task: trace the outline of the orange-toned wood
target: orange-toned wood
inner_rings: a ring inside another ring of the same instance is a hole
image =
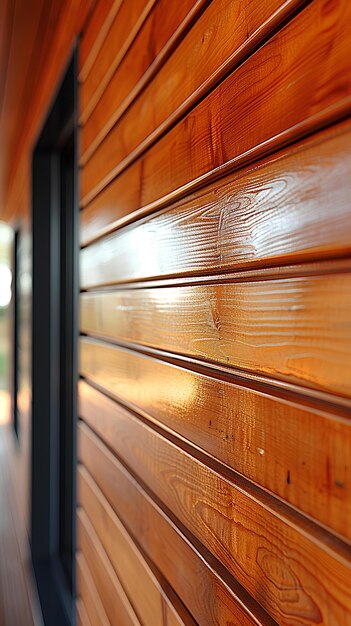
[[[103,138],[170,55],[179,43],[182,37],[203,7],[208,4],[208,0],[185,0],[175,3],[168,0],[158,0],[153,7],[133,43],[109,82],[84,126],[84,130],[81,134],[81,161],[85,162]]]
[[[37,13],[33,5],[38,5],[39,0],[29,3],[21,1],[14,3],[19,12],[17,18],[26,36],[14,35],[12,39],[12,48],[8,72],[15,82],[7,85],[0,98],[7,94],[1,110],[0,132],[2,146],[1,175],[4,185],[4,198],[0,199],[0,211],[3,219],[12,219],[16,224],[16,217],[28,221],[30,212],[31,190],[31,170],[32,148],[46,117],[52,99],[71,54],[77,36],[83,28],[86,20],[94,4],[94,0],[57,0],[53,3],[40,1],[46,8],[56,6],[56,14],[52,13],[50,19],[42,22],[39,31],[36,31],[37,26],[33,25],[33,16]],[[34,29],[35,36],[34,43],[40,46],[40,59],[33,48],[25,43],[29,32]],[[31,63],[26,76],[22,70],[23,57]],[[6,129],[7,139],[3,140],[2,128]],[[26,82],[25,97],[21,97],[24,87]],[[33,86],[33,77],[38,78]]]
[[[79,598],[76,603],[76,622],[77,626],[92,626],[87,614],[84,604],[81,598]]]
[[[351,167],[350,147],[351,143],[351,125],[346,121],[265,160],[262,164],[231,175],[153,215],[133,223],[83,250],[80,257],[82,286],[88,287],[101,282],[120,282],[154,277],[212,273],[264,265],[322,258],[350,253],[351,218],[349,208],[349,191],[346,183]],[[124,215],[120,209],[122,204],[112,202],[93,210],[94,203],[81,212],[81,240],[85,244],[113,226]]]
[[[79,49],[79,82],[84,81],[93,64],[114,21],[114,19],[121,4],[122,0],[98,0],[95,4],[94,10],[92,11],[80,42]]]
[[[157,576],[146,561],[105,498],[83,466],[79,466],[78,475],[78,487],[80,504],[87,514],[129,598],[132,602],[135,610],[141,622],[145,626],[191,625],[195,626],[195,623],[174,594],[167,595],[167,585],[166,581]]]
[[[78,594],[82,599],[92,626],[108,626],[110,624],[96,588],[94,581],[90,572],[85,558],[82,552],[78,552],[76,556],[77,580],[77,590]]]
[[[3,93],[4,84],[6,80],[9,51],[11,44],[11,22],[12,24],[14,5],[8,0],[4,0],[0,5],[0,77],[1,93]]]
[[[238,158],[246,152],[317,115],[321,116],[333,106],[337,107],[346,99],[351,104],[351,82],[349,78],[348,56],[350,52],[351,5],[347,0],[342,0],[330,10],[330,4],[324,0],[315,0],[289,24],[245,62],[142,157],[143,167],[142,184],[154,198],[175,190]],[[145,138],[155,131],[159,116],[168,115],[167,106],[162,104],[160,92],[155,91],[146,101],[141,99],[133,106],[109,135],[82,170],[81,203],[83,207],[129,163],[141,153],[146,147]],[[172,89],[166,89],[162,80],[162,93],[173,95]],[[310,89],[311,80],[315,89]]]
[[[28,98],[31,94],[31,89],[37,89],[38,71],[41,64],[43,51],[48,42],[47,38],[53,35],[53,26],[59,19],[61,9],[64,3],[54,0],[49,3],[42,0],[34,0],[30,4],[23,1],[2,0],[0,10],[0,116],[1,166],[0,183],[1,187],[0,210],[4,214],[4,199],[3,194],[6,190],[8,169],[11,163],[11,157],[16,147],[19,131],[19,118],[23,122],[27,114]]]
[[[100,49],[85,78],[80,91],[81,114],[80,119],[81,123],[85,122],[99,99],[106,88],[113,75],[129,48],[152,8],[156,0],[133,0],[132,4],[129,0],[122,0],[120,6],[104,40]]]
[[[338,417],[316,408],[302,406],[296,397],[273,397],[265,387],[261,391],[244,387],[239,379],[235,384],[194,372],[122,349],[102,346],[84,341],[81,346],[81,373],[149,420],[184,438],[243,475],[264,487],[351,541],[350,471],[351,463],[350,421],[348,417]],[[114,422],[115,403],[100,394],[82,381],[79,396],[80,414],[97,429],[95,416],[99,416],[107,432],[108,424]]]
[[[109,446],[180,521],[233,575],[239,582],[267,611],[282,626],[286,626],[318,622],[330,626],[347,626],[351,603],[349,550],[341,545],[335,544],[330,536],[324,537],[323,532],[310,528],[307,522],[289,511],[283,509],[279,503],[240,481],[234,483],[171,443],[130,414],[123,411],[124,425],[105,434]],[[120,413],[116,412],[115,421],[121,422]],[[81,444],[82,458],[84,463],[84,444]]]
[[[83,509],[78,509],[77,516],[77,531],[78,545],[85,558],[108,618],[111,626],[140,626],[140,622],[137,617],[114,571],[107,555],[103,549],[93,528],[88,518]]]
[[[81,294],[81,330],[86,333],[139,344],[220,363],[350,397],[351,361],[351,274],[329,274],[321,276],[314,276],[260,281],[194,286],[133,289]]]
[[[182,114],[186,102],[188,109],[212,86],[249,52],[260,40],[292,11],[298,3],[294,0],[284,4],[279,0],[274,0],[254,5],[247,1],[239,8],[229,0],[215,0],[208,8],[178,47],[162,69],[128,113],[129,119],[141,114],[146,118],[144,124],[144,138],[148,135],[183,105]],[[141,140],[141,130],[137,129],[138,137],[135,138],[135,147]],[[82,130],[83,141],[85,144],[85,126]],[[150,108],[155,111],[150,118],[149,112]],[[85,154],[82,163],[86,161]]]
[[[155,563],[198,623],[202,626],[212,626],[216,624],[240,624],[240,626],[277,626],[275,621],[271,618],[267,614],[223,568],[217,568],[216,560],[199,545],[195,547],[182,532],[147,494],[115,457],[85,425],[79,424],[79,457],[109,502],[131,534],[138,538],[139,544],[151,561]]]

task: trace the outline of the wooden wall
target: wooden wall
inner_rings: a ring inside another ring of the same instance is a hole
[[[77,37],[81,34],[79,58],[80,110],[81,304],[80,339],[77,597],[77,621],[80,626],[251,626],[351,626],[351,258],[351,4],[349,0],[40,0],[5,1],[0,7],[9,24],[15,24],[10,48],[0,19],[0,57],[9,48],[6,97],[0,100],[0,133],[5,156],[0,159],[3,187],[2,215],[24,230],[22,266],[30,284],[31,151]],[[23,381],[20,408],[26,419],[17,453],[23,478],[28,472],[30,385],[30,291],[28,287],[21,334]],[[21,29],[16,20],[22,6],[25,19]],[[23,489],[23,507],[28,509],[28,491]]]
[[[351,200],[351,78],[350,65],[351,5],[349,1],[205,0],[118,0],[108,4],[99,1],[81,40],[80,71],[81,338],[80,342],[78,516],[78,615],[81,624],[164,626],[168,624],[228,625],[343,626],[351,625],[351,387]]]
[[[31,336],[32,281],[31,180],[32,151],[45,120],[80,33],[85,30],[96,0],[0,0],[0,219],[9,222],[20,233],[19,260],[20,321],[19,338],[19,438],[17,444],[13,439],[13,468],[16,474],[14,482],[17,489],[13,496],[18,497],[22,524],[27,530],[29,525],[31,454]]]

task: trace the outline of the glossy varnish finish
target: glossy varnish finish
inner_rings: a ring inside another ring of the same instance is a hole
[[[281,624],[312,622],[316,615],[320,615],[322,623],[338,624],[345,622],[351,597],[349,586],[351,566],[347,561],[348,549],[342,555],[330,545],[327,554],[320,545],[319,533],[310,534],[305,526],[298,530],[295,518],[286,516],[282,507],[275,508],[255,491],[230,481],[156,434],[126,411],[118,410],[113,421],[106,423],[97,416],[93,424],[98,433],[118,455],[143,481],[193,534],[215,555],[251,594]],[[284,587],[285,593],[276,595],[275,588]],[[259,579],[261,584],[259,588],[252,582]],[[295,588],[299,580],[299,593]],[[330,571],[330,581],[325,573]]]
[[[84,332],[191,356],[224,364],[351,397],[349,382],[351,377],[351,327],[349,320],[351,305],[351,276],[347,274],[258,281],[230,284],[216,283],[204,286],[195,286],[147,288],[83,294],[81,298],[81,327]]]
[[[123,58],[153,6],[156,0],[133,0],[132,3],[123,0],[117,4],[117,12],[98,53],[87,74],[82,84],[81,93],[81,106],[84,112],[81,117],[83,121],[92,109],[99,96],[108,84],[115,70],[118,66]]]
[[[335,106],[337,111],[341,103],[351,105],[351,82],[349,78],[347,53],[349,48],[351,9],[349,0],[340,0],[332,14],[328,11],[329,1],[316,0],[239,67],[182,120],[142,156],[142,187],[145,193],[142,199],[144,204],[202,177],[219,167],[232,163],[254,148],[317,116],[332,115]],[[82,170],[82,206],[86,205],[124,167],[123,162],[144,140],[146,133],[144,127],[150,117],[152,124],[159,111],[163,111],[158,99],[148,101],[146,108],[134,112],[132,123],[127,119],[133,112],[131,108]],[[309,89],[312,79],[316,84],[314,90]],[[113,184],[123,186],[123,178]],[[273,109],[276,115],[269,115]]]
[[[94,434],[87,426],[81,424],[79,428],[79,458],[131,534],[138,538],[138,542],[152,561],[157,563],[160,569],[199,624],[206,626],[236,623],[245,626],[259,625],[272,626],[277,624],[224,570],[219,567],[213,558],[202,546],[196,547],[193,540],[189,540],[174,522],[145,491],[120,462]]]
[[[115,283],[154,277],[216,273],[255,266],[279,264],[350,253],[350,232],[349,191],[343,183],[349,176],[351,168],[350,146],[351,142],[351,127],[349,122],[345,122],[279,153],[252,167],[224,179],[164,209],[120,230],[123,220],[128,220],[123,211],[123,194],[119,203],[105,203],[97,212],[90,206],[81,212],[81,237],[83,245],[114,227],[119,230],[84,249],[81,254],[81,285],[86,288],[108,283]],[[134,206],[126,204],[126,209],[131,210]],[[328,200],[334,204],[332,211]]]
[[[106,85],[104,90],[98,93],[98,98],[94,97],[94,106],[82,129],[81,164],[85,163],[99,144],[137,95],[151,79],[177,45],[191,23],[208,2],[208,0],[184,0],[180,3],[171,3],[167,0],[159,0],[153,6],[134,41],[115,71],[110,81]],[[90,93],[86,95],[87,102],[91,102]]]
[[[350,253],[351,249],[350,174],[351,112],[350,54],[351,6],[347,0],[232,2],[228,0],[104,2],[98,0],[83,35],[80,66],[81,182],[81,325],[79,404],[79,569],[81,579],[78,617],[85,610],[91,623],[116,620],[114,604],[120,606],[121,620],[144,625],[245,626],[249,624],[292,626],[349,626],[351,610],[351,529]],[[90,597],[97,598],[95,614]]]
[[[81,466],[78,473],[79,502],[89,517],[114,567],[128,596],[132,601],[137,614],[145,626],[166,626],[170,625],[179,626],[184,625],[195,626],[194,622],[176,597],[167,586],[166,582],[157,571],[156,575],[128,534],[113,510],[86,470]]]
[[[143,114],[144,136],[149,134],[163,122],[189,98],[190,99],[195,91],[198,99],[204,82],[206,82],[232,61],[232,57],[241,56],[236,52],[248,37],[249,46],[253,36],[265,21],[270,18],[283,3],[279,0],[272,0],[256,5],[246,1],[239,8],[229,0],[218,0],[214,3],[206,0],[198,4],[200,9],[209,4],[208,10],[199,18],[194,26],[178,46],[154,79],[127,113],[127,117],[137,119],[136,115]],[[82,130],[83,144],[83,164],[88,157],[84,149],[87,140],[89,145],[90,125],[89,120]],[[99,117],[101,121],[105,119],[109,109],[99,107],[101,111],[96,111],[95,117]],[[154,29],[151,49],[157,44],[157,39],[162,35]],[[87,92],[89,88],[82,86],[83,95],[90,101],[92,93]],[[170,11],[164,4],[159,2],[158,11]],[[181,11],[185,10],[188,2],[182,1]],[[298,2],[289,0],[288,5],[292,8]],[[111,95],[115,101],[116,87]],[[84,100],[82,106],[82,118],[84,119]],[[167,17],[172,20],[172,9]],[[163,89],[164,85],[168,85],[168,89]],[[114,79],[110,84],[113,89]],[[105,151],[106,145],[100,148]],[[155,106],[158,101],[159,107]]]
[[[351,455],[349,422],[347,417],[342,419],[312,408],[306,408],[295,400],[274,397],[245,387],[239,381],[235,384],[216,379],[124,350],[83,343],[81,354],[81,372],[90,380],[151,420],[182,436],[250,479],[263,486],[350,540],[351,513],[349,488]],[[99,404],[113,414],[113,404],[82,382],[80,397],[81,410],[89,421],[91,413],[99,412]]]
[[[79,114],[81,237],[81,318],[79,408],[77,619],[78,626],[317,626],[349,626],[351,611],[351,499],[350,284],[351,6],[349,0],[94,0],[6,1],[0,4],[0,132],[1,136],[0,177],[4,190],[1,206],[19,228],[31,224],[31,152],[76,41],[79,36]],[[17,451],[28,469],[30,423],[29,418]],[[15,601],[7,579],[6,609],[13,603],[14,619],[25,620],[25,612]]]

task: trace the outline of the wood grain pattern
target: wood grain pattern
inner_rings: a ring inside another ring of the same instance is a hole
[[[82,331],[106,340],[82,339],[79,394],[79,491],[77,576],[78,582],[77,622],[89,626],[186,626],[287,626],[351,626],[351,467],[350,322],[351,230],[349,193],[351,130],[351,3],[346,0],[178,0],[32,0],[4,0],[7,25],[14,15],[12,35],[0,23],[0,57],[7,53],[5,78],[0,77],[0,186],[4,182],[5,198],[0,194],[1,214],[13,215],[16,228],[30,222],[31,152],[75,42],[82,32],[80,55],[81,155],[82,287],[92,290],[82,296]],[[30,383],[25,377],[26,420],[21,419],[21,482],[28,507]],[[11,579],[5,581],[4,605],[14,601]],[[29,373],[30,351],[25,344],[25,372]],[[25,306],[26,328],[31,321]]]
[[[348,418],[337,418],[320,410],[302,406],[295,401],[277,397],[203,375],[125,350],[83,341],[81,345],[81,373],[151,421],[183,437],[222,462],[285,500],[349,540],[351,536],[350,476],[351,456],[350,422]],[[112,421],[116,410],[115,403],[100,394],[85,383],[81,381],[79,397],[81,415],[89,422],[101,414],[102,423]]]
[[[85,558],[82,552],[78,552],[76,556],[77,582],[77,590],[79,597],[81,597],[85,607],[92,626],[110,626],[110,624],[95,585],[94,581],[90,572]]]
[[[230,284],[137,289],[81,294],[81,330],[86,333],[139,344],[208,360],[351,397],[350,381],[351,375],[351,275],[326,275]]]
[[[103,92],[82,130],[81,135],[81,154],[80,163],[84,164],[98,145],[142,90],[149,82],[179,43],[184,34],[200,12],[209,0],[185,0],[175,3],[168,0],[158,0],[153,7],[133,43]]]
[[[280,0],[272,0],[257,4],[245,2],[239,7],[229,0],[218,0],[212,2],[151,83],[113,130],[97,151],[97,157],[92,160],[100,166],[101,153],[114,157],[113,163],[117,164],[150,135],[154,135],[156,130],[162,125],[166,128],[168,118],[172,117],[172,124],[180,117],[180,111],[184,115],[206,91],[205,82],[208,90],[212,84],[218,82],[222,74],[228,73],[230,69],[242,60],[255,43],[266,35],[266,31],[275,27],[271,24],[272,16],[277,11],[283,14],[277,19],[282,19],[286,14],[286,8]],[[127,142],[123,152],[113,151],[113,142],[123,137]],[[291,11],[297,4],[294,0],[289,3]],[[127,131],[132,122],[135,134]],[[88,193],[84,186],[84,171],[82,195]],[[90,172],[93,168],[88,164],[87,168]],[[86,130],[82,128],[83,138]],[[184,102],[187,105],[184,112]],[[141,114],[143,120],[138,119]]]
[[[157,563],[158,567],[200,626],[212,626],[216,624],[233,624],[243,626],[278,626],[267,614],[223,568],[218,573],[216,561],[202,548],[195,547],[143,489],[117,459],[86,426],[80,423],[78,452],[79,458],[130,533],[138,539],[140,545],[151,561]]]
[[[113,75],[126,53],[153,6],[156,0],[133,0],[132,3],[127,0],[122,0],[114,20],[92,65],[82,85],[80,92],[81,113],[80,118],[80,123],[85,123],[101,95],[109,83]]]
[[[262,27],[266,20],[270,22],[276,9],[281,19],[298,3],[294,0],[289,0],[287,8],[281,0],[269,0],[263,3],[257,4],[246,1],[241,4],[240,9],[229,0],[217,0],[213,3],[207,0],[199,5],[199,10],[204,8],[206,4],[210,5],[204,14],[200,16],[190,31],[177,47],[143,94],[139,95],[139,101],[133,105],[128,117],[135,118],[134,109],[147,115],[149,107],[155,110],[157,118],[145,120],[145,137],[149,133],[187,101],[187,109],[190,105],[189,100],[197,100],[206,89],[214,79],[218,81],[221,74],[227,71],[243,53],[240,47],[248,48],[253,47],[255,40],[264,37],[265,30],[269,30],[270,26]],[[93,140],[88,121],[82,129],[83,146],[89,142],[89,134]],[[155,9],[164,14],[163,19],[168,19],[169,8],[161,2]],[[154,28],[151,43],[153,48],[160,35]],[[84,154],[80,164],[84,165],[91,154],[90,150],[88,154]],[[105,117],[105,111],[100,107],[99,117]],[[154,99],[159,101],[160,107],[155,107]],[[93,148],[101,142],[100,137]],[[113,88],[112,80],[109,87]],[[195,91],[196,97],[192,97]],[[115,121],[119,119],[119,114]]]
[[[84,467],[80,465],[78,473],[78,487],[80,504],[88,516],[128,596],[132,602],[135,610],[143,626],[173,626],[188,625],[195,626],[195,623],[174,594],[167,596],[167,582],[155,574],[148,564],[112,509]]]
[[[340,0],[331,12],[327,9],[331,4],[325,0],[316,0],[237,69],[191,112],[142,156],[142,185],[150,196],[145,203],[181,187],[236,159],[241,155],[272,138],[339,103],[346,98],[351,99],[351,83],[348,70],[348,56],[350,49],[351,6],[348,0]],[[133,106],[109,135],[82,170],[81,181],[81,203],[83,207],[116,176],[128,164],[141,153],[139,147],[149,133],[143,129],[149,118],[153,126],[155,117],[167,108],[160,104],[160,96],[155,92],[152,99],[147,99],[147,105],[137,110]],[[309,89],[313,80],[314,90]]]
[[[83,553],[105,610],[111,626],[140,626],[140,622],[137,617],[112,567],[107,555],[103,549],[93,528],[86,514],[82,509],[78,509],[77,514],[77,529],[78,547]]]
[[[83,250],[80,257],[81,283],[84,288],[104,282],[115,283],[149,278],[221,272],[270,264],[293,262],[350,253],[349,233],[351,229],[348,188],[345,184],[351,170],[351,124],[346,122],[321,133],[264,161],[261,165],[233,175],[175,203],[170,207],[116,231]],[[96,211],[89,207],[81,212],[81,241],[85,244],[114,226],[123,215],[118,204],[110,203]]]
[[[296,624],[324,624],[330,626],[347,626],[351,599],[350,584],[351,569],[348,550],[334,550],[330,538],[325,546],[321,534],[310,535],[302,520],[286,514],[280,507],[262,500],[256,492],[246,491],[241,484],[231,482],[156,433],[125,410],[122,417],[118,410],[115,416],[115,423],[110,431],[103,434],[109,446],[184,525],[233,575],[281,626]],[[99,418],[96,422],[98,433],[102,434]]]

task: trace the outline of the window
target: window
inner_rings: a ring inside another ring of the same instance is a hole
[[[31,543],[33,560],[43,612],[47,624],[73,624],[74,616],[75,579],[74,574],[75,530],[76,424],[77,363],[78,243],[78,217],[76,183],[76,59],[74,56],[34,151],[33,160],[33,309],[32,334],[32,494]]]

